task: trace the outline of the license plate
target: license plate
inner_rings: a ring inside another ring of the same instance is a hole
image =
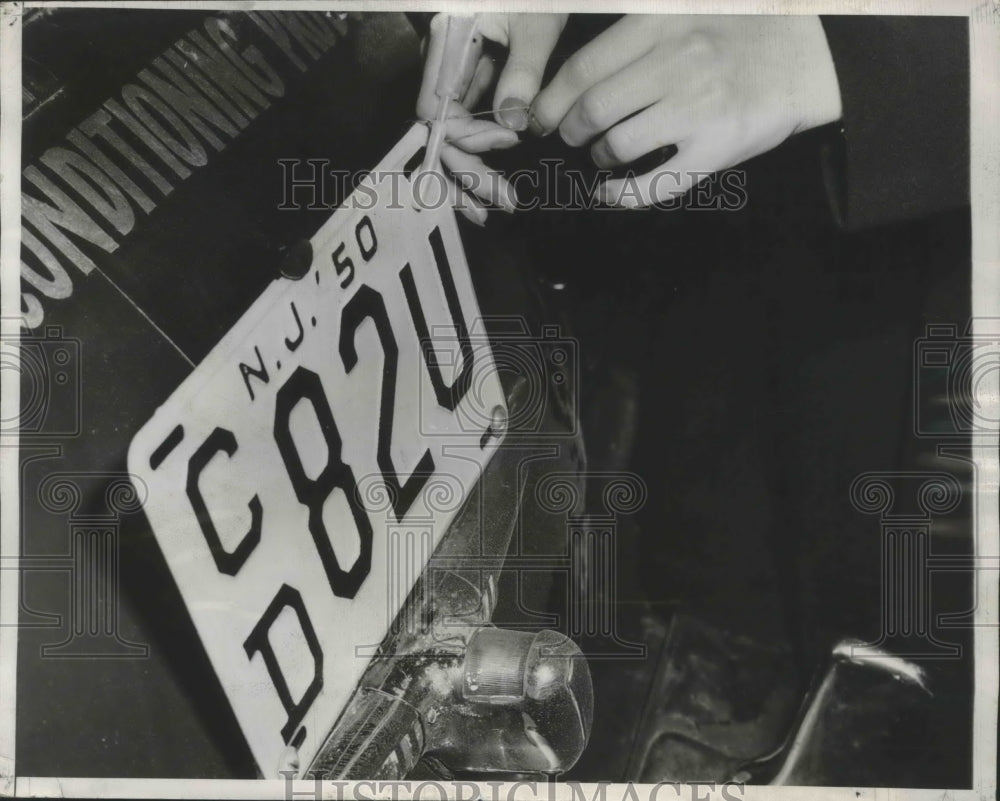
[[[349,699],[373,651],[390,627],[424,565],[502,438],[506,407],[490,351],[478,331],[479,314],[452,207],[416,209],[404,169],[426,142],[426,127],[415,126],[312,239],[312,265],[302,280],[277,279],[132,440],[128,466],[145,498],[144,508],[201,639],[264,776],[274,776],[287,744],[297,746],[301,763],[308,765]]]

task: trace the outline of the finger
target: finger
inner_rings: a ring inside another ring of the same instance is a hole
[[[566,143],[572,146],[582,145],[627,117],[663,99],[666,91],[665,83],[659,76],[659,65],[656,60],[645,58],[637,61],[587,90],[577,99],[559,125],[560,134]]]
[[[484,226],[488,216],[488,211],[475,197],[465,192],[459,192],[454,207],[460,214],[471,222],[480,227]]]
[[[490,168],[478,157],[465,152],[451,145],[446,145],[442,150],[442,162],[465,189],[488,203],[498,206],[510,214],[516,209],[518,198],[512,185],[498,172]]]
[[[487,202],[498,206],[508,212],[513,212],[518,202],[516,192],[501,174],[491,169],[478,157],[464,152],[447,144],[442,151],[442,162],[465,189]]]
[[[484,37],[500,45],[504,48],[509,48],[510,41],[509,32],[509,24],[514,15],[506,13],[479,13],[477,17],[476,29]]]
[[[695,143],[680,147],[677,154],[661,167],[641,175],[608,181],[597,189],[595,194],[601,202],[625,208],[639,208],[665,202],[686,194],[695,184],[699,183],[726,165],[719,160],[719,156],[713,143],[706,139],[707,144]]]
[[[592,87],[644,56],[651,44],[649,32],[644,27],[641,17],[626,16],[586,44],[566,61],[551,81],[534,99],[530,112],[532,130],[540,135],[544,135],[556,129],[582,94]]]
[[[500,150],[512,147],[520,143],[517,133],[501,126],[489,120],[479,120],[471,116],[448,119],[446,126],[446,141],[469,153],[480,153],[492,150]]]
[[[498,81],[494,99],[494,113],[496,121],[514,131],[524,130],[528,124],[528,109],[539,90],[548,60],[565,25],[566,15],[551,15],[519,14],[513,15],[509,24],[510,30],[509,56]]]
[[[456,100],[449,100],[445,119],[450,123],[451,120],[458,119],[473,119],[474,117],[467,107]]]
[[[674,144],[689,137],[697,125],[697,120],[683,108],[669,102],[659,102],[613,127],[591,145],[591,155],[596,166],[608,168],[630,163],[644,155],[666,145]]]
[[[474,109],[481,98],[486,89],[494,79],[496,72],[496,66],[494,61],[489,55],[482,55],[477,64],[468,88],[461,102],[466,109]]]
[[[449,203],[459,214],[480,227],[484,226],[488,215],[488,211],[481,201],[469,193],[463,190],[452,181],[447,183],[447,194]]]

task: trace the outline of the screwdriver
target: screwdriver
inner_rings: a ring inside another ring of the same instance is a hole
[[[438,97],[437,112],[432,123],[421,172],[432,171],[438,168],[445,135],[448,110],[451,101],[459,99],[464,89],[465,78],[478,60],[481,47],[481,38],[477,34],[477,19],[475,15],[449,15],[444,48],[438,71],[435,93]]]

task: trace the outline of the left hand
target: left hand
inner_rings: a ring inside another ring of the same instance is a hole
[[[494,109],[495,122],[474,117],[471,112],[495,78],[495,65],[489,56],[483,55],[474,63],[470,63],[460,82],[462,90],[460,100],[449,101],[445,142],[441,151],[441,162],[466,191],[456,210],[478,225],[483,225],[487,216],[486,202],[509,212],[514,212],[518,201],[514,188],[503,176],[488,167],[477,154],[493,150],[513,147],[520,141],[517,132],[527,126],[527,105],[538,91],[546,63],[566,22],[566,15],[540,14],[479,14],[478,18],[479,34],[509,48],[510,56],[497,82]],[[442,13],[433,18],[426,46],[424,74],[417,104],[417,116],[430,121],[436,116],[438,100],[435,89],[446,39],[448,16]]]
[[[624,17],[571,56],[532,103],[530,128],[541,135],[557,129],[568,144],[576,146],[590,142],[593,160],[599,167],[623,166],[665,145],[677,145],[677,154],[659,168],[639,176],[607,181],[599,190],[603,202],[629,207],[646,206],[682,195],[703,178],[772,149],[794,133],[837,120],[841,115],[840,93],[833,62],[818,16],[709,16],[631,15]]]

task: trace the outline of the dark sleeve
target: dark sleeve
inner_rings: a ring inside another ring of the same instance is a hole
[[[868,17],[838,16],[821,18],[839,81],[843,109],[842,134],[824,154],[824,168],[835,214],[842,225],[850,229],[914,219],[969,203],[969,60],[967,19],[951,17]]]

